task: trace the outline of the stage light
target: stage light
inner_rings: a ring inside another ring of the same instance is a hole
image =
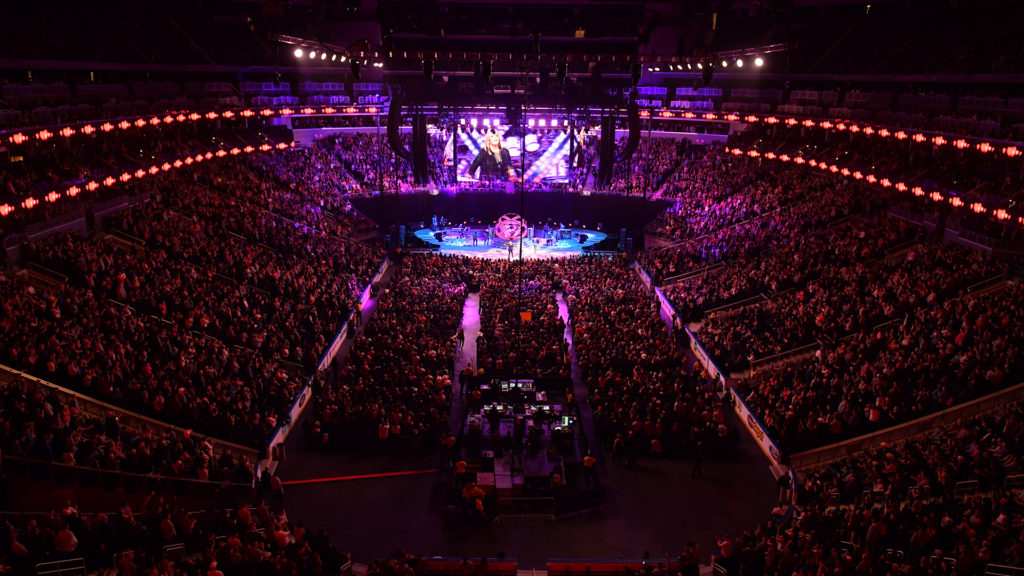
[[[303,55],[303,50],[300,48],[296,48],[294,51],[294,56],[297,58],[301,58]]]
[[[476,118],[472,118],[471,120],[470,118],[470,124],[472,127],[476,127],[478,123],[478,122]]]
[[[524,139],[525,145],[525,150],[530,153],[538,151],[540,147],[540,142],[535,134],[527,134]]]
[[[528,122],[528,126],[530,127],[534,127],[535,125],[535,120],[533,119],[529,119]]]
[[[687,70],[692,70],[692,65],[691,63],[687,63]]]
[[[702,70],[703,68],[703,67],[702,63],[698,62],[697,65],[698,70]]]
[[[342,55],[340,58],[340,63],[342,63],[346,62],[347,58],[345,55]]]
[[[545,127],[546,125],[546,120],[544,119],[540,119],[539,122],[539,127]]]
[[[756,67],[760,67],[763,66],[764,62],[763,58],[759,56],[755,58],[754,63]]]
[[[723,59],[721,63],[721,66],[724,68],[726,68],[728,65],[727,61]]]
[[[483,120],[483,125],[489,127],[491,124],[490,119],[486,118],[484,119]]]
[[[744,64],[742,59],[737,59],[735,64],[738,68],[742,68]]]
[[[310,59],[314,59],[316,56],[316,51],[310,51],[309,53],[309,57]]]
[[[321,54],[321,60],[326,60],[327,56],[327,54],[328,53],[324,52],[322,53]]]
[[[648,72],[652,72],[654,71],[653,67],[647,67]]]
[[[338,55],[335,53],[334,52],[331,56],[331,61],[334,62],[337,60]]]
[[[660,72],[661,70],[661,68],[659,67],[655,67],[654,70],[656,72]]]

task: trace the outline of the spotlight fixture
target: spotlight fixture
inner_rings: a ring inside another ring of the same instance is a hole
[[[321,60],[326,60],[327,56],[327,54],[326,52],[322,52],[321,55]]]
[[[334,62],[337,60],[338,55],[335,53],[333,53],[331,57],[331,61]]]
[[[741,59],[737,59],[736,61],[736,65],[738,68],[742,68],[744,64],[743,60]]]
[[[294,55],[296,58],[300,58],[303,56],[303,52],[302,48],[296,48],[294,51]]]
[[[702,70],[703,68],[703,67],[702,63],[698,62],[697,65],[698,70]]]
[[[721,66],[724,68],[726,68],[728,65],[727,61],[723,59],[721,63]]]
[[[346,62],[347,58],[345,55],[342,55],[340,58],[340,62],[342,63]]]
[[[755,58],[754,63],[756,67],[760,67],[763,66],[764,62],[763,58],[759,56]]]
[[[692,70],[692,65],[691,63],[687,63],[687,70]]]
[[[309,54],[308,53],[310,59],[314,59],[316,56],[316,51],[310,51]]]

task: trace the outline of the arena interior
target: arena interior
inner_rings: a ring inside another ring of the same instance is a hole
[[[41,0],[0,6],[0,574],[64,576],[757,576],[1024,576],[1024,3],[1012,0],[124,0],[76,3]]]

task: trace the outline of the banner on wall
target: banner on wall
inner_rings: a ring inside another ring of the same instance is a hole
[[[777,446],[774,442],[768,435],[762,423],[750,410],[740,395],[734,388],[730,388],[729,390],[733,398],[733,404],[734,410],[737,416],[757,443],[765,455],[770,461],[772,466],[782,466],[780,461],[781,455]]]

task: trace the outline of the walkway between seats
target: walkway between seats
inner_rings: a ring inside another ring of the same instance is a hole
[[[600,465],[598,468],[602,476],[606,475],[605,464],[598,440],[591,407],[589,403],[587,388],[582,381],[582,373],[577,360],[576,351],[573,340],[573,330],[568,309],[568,304],[562,292],[556,292],[556,300],[559,312],[559,316],[566,325],[564,335],[571,357],[571,377],[573,385],[573,390],[578,410],[578,420],[583,426],[585,443],[581,446],[581,450],[584,454],[589,450],[596,459]]]
[[[456,350],[452,374],[453,382],[450,421],[452,433],[458,436],[465,419],[466,398],[463,396],[458,377],[468,364],[477,370],[477,337],[480,331],[480,294],[476,292],[467,295],[463,310],[462,323],[465,339],[462,349]]]

